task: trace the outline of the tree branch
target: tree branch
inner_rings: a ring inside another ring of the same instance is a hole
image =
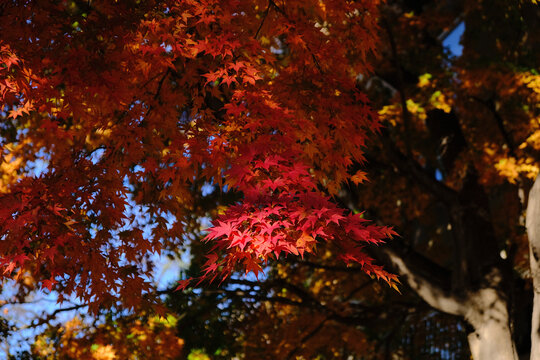
[[[299,344],[295,348],[290,351],[286,358],[287,360],[292,359],[294,354],[300,350],[300,348],[304,346],[305,342],[311,338],[318,332],[322,329],[324,325],[328,320],[328,318],[325,318],[313,329],[308,333],[304,336],[302,338],[299,342]]]
[[[254,37],[256,40],[261,30],[268,15],[271,7],[272,5],[272,1],[270,1],[269,0],[268,5],[265,11],[261,22],[254,36]]]
[[[392,163],[401,173],[415,181],[441,201],[450,206],[454,206],[457,205],[458,194],[452,189],[437,180],[423,169],[418,163],[402,153],[391,141],[387,130],[383,129],[381,132],[381,141]]]
[[[470,98],[478,102],[486,107],[491,113],[495,119],[499,130],[509,150],[509,154],[513,157],[516,157],[515,150],[516,147],[510,135],[506,129],[504,125],[504,120],[500,114],[497,110],[495,103],[492,98],[488,99],[489,100],[484,100],[476,96],[470,96]]]
[[[390,246],[384,246],[376,249],[378,257],[384,258],[385,262],[391,265],[405,281],[421,298],[434,308],[440,311],[451,314],[460,316],[464,316],[467,310],[465,303],[462,299],[451,293],[449,287],[444,285],[450,282],[448,278],[443,278],[438,273],[441,269],[433,263],[426,268],[429,260],[418,261],[418,256],[413,259],[402,251]]]
[[[313,262],[306,260],[296,261],[297,264],[310,267],[311,268],[321,269],[330,271],[341,272],[354,273],[358,273],[363,271],[361,267],[355,266],[348,267],[346,266],[341,266],[329,265],[321,264]]]
[[[321,75],[324,75],[324,72],[315,54],[311,49],[309,45],[309,44],[306,43],[306,47],[312,58],[317,69]],[[269,0],[269,4],[271,4],[276,10],[279,13],[287,19],[290,23],[294,24],[294,22],[289,19],[289,18],[283,9],[276,4],[274,0]]]
[[[33,321],[32,323],[25,327],[25,329],[34,328],[38,327],[42,325],[47,324],[51,321],[54,320],[59,313],[76,310],[88,306],[87,304],[79,304],[70,307],[62,308],[57,309],[43,318],[39,319],[35,322]]]
[[[404,90],[404,79],[403,74],[397,52],[397,48],[393,34],[390,26],[387,20],[383,16],[382,22],[385,29],[387,33],[389,39],[393,62],[397,72],[398,76],[398,80],[397,89],[399,94],[402,111],[402,116],[404,124],[405,134],[405,144],[407,156],[411,158],[411,149],[410,142],[411,138],[410,133],[410,119],[411,117],[409,112],[407,106],[406,98]]]

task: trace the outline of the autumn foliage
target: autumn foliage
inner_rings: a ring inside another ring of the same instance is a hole
[[[111,319],[94,329],[78,317],[69,320],[61,327],[52,328],[37,338],[34,346],[33,353],[43,359],[77,359],[86,360],[139,359],[171,359],[178,358],[182,352],[183,340],[178,338],[174,330],[175,318],[171,316],[162,319],[148,316],[138,317],[133,316],[124,318],[119,321],[112,321]]]
[[[364,271],[392,284],[395,280],[361,250],[366,244],[378,244],[393,234],[391,229],[375,225],[339,207],[334,200],[343,185],[363,182],[365,173],[352,171],[352,165],[362,163],[365,140],[380,128],[378,117],[357,85],[357,77],[371,71],[366,58],[375,54],[377,38],[377,1],[146,1],[54,1],[4,2],[0,7],[0,81],[1,107],[0,252],[3,277],[15,278],[30,289],[36,284],[59,292],[60,298],[75,293],[94,309],[120,301],[125,307],[134,307],[152,297],[147,277],[153,268],[148,254],[182,246],[186,231],[197,217],[218,215],[204,240],[213,244],[199,280],[225,279],[234,269],[259,273],[266,262],[290,254],[316,253],[317,243],[331,242],[346,263],[359,263]],[[194,193],[212,184],[214,191],[236,193],[236,201],[210,214],[196,205]],[[143,232],[143,224],[150,224],[151,230]]]

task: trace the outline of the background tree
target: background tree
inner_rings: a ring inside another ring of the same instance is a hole
[[[419,209],[422,214],[432,212],[440,218],[431,225],[436,234],[425,232],[429,223],[421,227],[408,225],[412,219],[418,225],[426,222],[405,210],[401,216],[410,219],[400,227],[410,254],[391,249],[386,253],[410,285],[425,301],[438,310],[463,317],[473,328],[468,337],[473,358],[501,357],[516,358],[515,341],[520,352],[528,353],[527,334],[530,312],[522,299],[531,299],[522,281],[526,276],[526,242],[523,218],[528,188],[538,172],[537,149],[530,141],[538,130],[538,89],[533,85],[537,78],[534,68],[537,44],[526,39],[535,26],[521,14],[525,11],[539,11],[533,4],[517,6],[502,2],[498,6],[507,10],[504,21],[497,13],[489,16],[492,4],[465,5],[462,11],[465,30],[463,37],[463,55],[453,61],[453,67],[436,69],[417,68],[400,45],[399,33],[388,25],[387,32],[390,58],[396,70],[397,81],[395,87],[401,108],[384,107],[382,115],[394,124],[384,142],[388,161],[402,174],[407,188],[417,187],[424,197],[424,207]],[[429,23],[424,27],[416,21],[413,25],[421,36],[428,37]],[[432,264],[415,260],[411,249],[432,260]],[[406,82],[407,72],[417,78],[415,86]],[[381,71],[381,76],[391,83],[393,78]],[[435,84],[449,84],[437,92]],[[522,43],[520,51],[515,51],[516,41]],[[429,253],[438,248],[439,256],[435,257]],[[407,16],[401,16],[402,24],[408,24]],[[423,56],[429,56],[430,50],[427,46]]]
[[[369,209],[368,216],[395,225],[401,237],[373,255],[393,265],[409,286],[402,290],[421,299],[400,304],[390,300],[380,303],[384,310],[380,316],[387,324],[396,319],[393,331],[378,332],[379,356],[410,358],[465,358],[469,349],[475,359],[528,357],[530,346],[531,299],[524,217],[527,193],[538,170],[538,148],[535,141],[538,129],[538,75],[536,71],[538,44],[533,34],[537,25],[538,7],[531,3],[513,4],[502,2],[495,6],[491,3],[390,2],[384,9],[380,24],[384,30],[382,57],[374,66],[376,77],[364,77],[364,86],[370,90],[370,98],[376,99],[387,130],[367,149],[370,182],[359,188],[348,187],[343,190],[343,203],[354,209]],[[373,311],[358,294],[347,302],[347,293],[340,291],[343,285],[338,282],[329,291],[339,310],[355,308],[347,320]],[[459,23],[466,28],[462,39],[463,53],[459,58],[449,54],[443,45],[445,36]],[[315,263],[326,273],[337,264]],[[314,297],[318,306],[329,304],[328,299]],[[336,279],[335,273],[329,272],[326,279]],[[388,316],[392,309],[401,315]],[[465,334],[470,348],[465,350]],[[288,340],[300,347],[302,342]],[[449,351],[450,342],[457,347]]]

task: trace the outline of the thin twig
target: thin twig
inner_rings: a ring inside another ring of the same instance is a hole
[[[312,58],[314,62],[314,63],[321,75],[324,75],[324,72],[315,54],[311,49],[309,45],[309,44],[306,43],[306,47]],[[273,0],[269,0],[269,4],[270,4],[281,14],[292,24],[294,24],[295,23],[291,20],[289,18],[283,9],[279,6]]]
[[[88,306],[87,304],[80,304],[69,307],[56,309],[56,310],[49,314],[45,317],[40,319],[36,322],[33,321],[32,323],[25,327],[24,328],[24,329],[35,328],[48,323],[56,318],[56,316],[60,313],[79,309]]]
[[[515,145],[510,135],[506,129],[504,125],[504,120],[500,114],[497,110],[495,103],[492,98],[488,99],[489,100],[484,100],[476,96],[470,96],[470,98],[478,102],[486,107],[491,113],[495,119],[499,130],[509,150],[509,154],[513,157],[516,157],[515,150]]]
[[[272,1],[270,1],[269,0],[268,5],[265,11],[261,22],[254,36],[254,37],[256,40],[261,30],[268,15],[271,7],[272,5]]]
[[[311,338],[318,332],[323,328],[324,324],[328,321],[329,317],[326,317],[312,330],[307,334],[299,341],[299,345],[298,345],[293,349],[291,350],[286,358],[287,360],[292,359],[293,355],[298,352],[299,349],[304,346],[305,342]]]

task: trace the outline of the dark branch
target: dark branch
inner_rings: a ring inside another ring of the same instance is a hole
[[[324,75],[324,72],[315,54],[311,49],[309,45],[309,44],[306,43],[306,47],[310,54],[314,62],[314,63],[318,70],[321,75]],[[276,10],[279,13],[283,16],[292,24],[294,24],[294,23],[287,15],[283,9],[276,4],[274,0],[269,0],[269,4],[273,6]]]
[[[381,141],[388,155],[394,166],[403,174],[419,184],[438,199],[448,205],[451,206],[457,205],[457,198],[458,194],[452,189],[438,181],[415,161],[409,157],[405,156],[392,142],[388,133],[388,131],[383,129],[381,132]]]
[[[516,157],[515,150],[515,145],[510,135],[506,129],[504,125],[504,120],[500,114],[497,110],[495,103],[492,98],[485,100],[475,96],[469,96],[473,99],[486,107],[490,112],[493,116],[496,121],[499,130],[509,150],[509,154],[513,157]]]
[[[321,269],[326,270],[338,272],[356,273],[363,272],[362,268],[357,266],[353,267],[329,265],[321,264],[305,260],[301,260],[303,261],[299,261],[296,263],[303,266],[307,266],[311,268]]]
[[[270,1],[269,0],[268,5],[265,11],[261,22],[254,36],[254,37],[256,40],[261,30],[268,15],[271,7],[272,5],[272,1]]]
[[[398,77],[397,88],[399,94],[402,111],[402,116],[404,124],[405,134],[405,144],[407,156],[411,158],[411,149],[410,142],[411,138],[410,133],[410,120],[411,116],[408,110],[404,88],[404,79],[399,58],[397,52],[397,48],[391,27],[384,17],[382,21],[385,29],[387,33],[389,39],[393,62],[397,72]]]
[[[306,341],[307,341],[320,331],[328,320],[328,318],[326,318],[320,322],[317,326],[304,336],[303,336],[301,340],[299,341],[297,346],[291,350],[286,358],[288,360],[293,358],[293,355],[299,351],[301,347],[303,347]]]
[[[71,311],[80,309],[81,308],[88,306],[87,304],[80,304],[69,307],[57,309],[43,318],[39,319],[35,322],[33,322],[27,327],[30,328],[34,328],[47,324],[51,321],[55,319],[57,315],[63,312]]]

